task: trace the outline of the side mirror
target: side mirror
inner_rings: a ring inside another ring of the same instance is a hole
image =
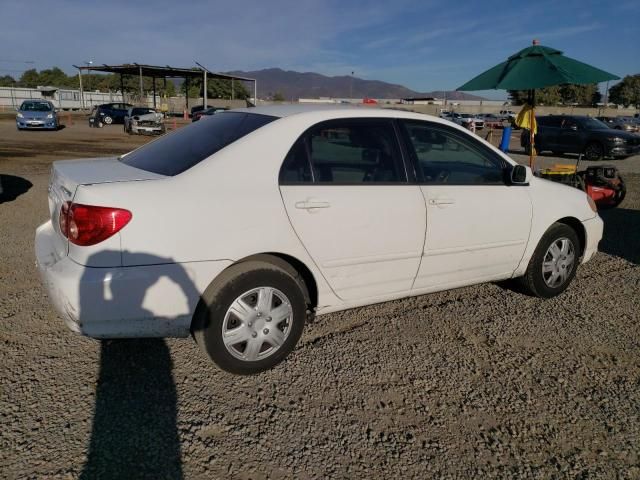
[[[533,177],[533,173],[529,167],[521,165],[517,165],[512,168],[511,174],[511,181],[512,185],[528,185]]]

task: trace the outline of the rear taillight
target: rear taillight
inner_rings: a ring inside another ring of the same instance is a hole
[[[107,239],[122,229],[132,219],[132,213],[128,210],[110,207],[94,206],[66,202],[61,209],[59,223],[62,234],[70,240],[73,244],[81,246],[88,246],[97,244]]]

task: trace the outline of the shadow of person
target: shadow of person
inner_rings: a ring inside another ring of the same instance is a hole
[[[623,258],[637,265],[640,265],[640,211],[622,208],[612,208],[614,209],[599,210],[599,214],[604,222],[604,228],[603,237],[599,245],[599,250],[605,253]]]
[[[21,177],[10,175],[0,174],[0,204],[13,201],[19,196],[27,192],[33,185],[31,182]]]
[[[161,338],[103,340],[101,346],[99,376],[96,389],[95,407],[87,460],[80,475],[80,479],[129,479],[140,478],[163,479],[182,479],[181,455],[177,426],[177,396],[172,374],[172,363],[168,347]],[[89,268],[81,281],[80,294],[80,322],[92,321],[86,316],[101,312],[113,312],[115,316],[124,307],[132,318],[155,320],[153,313],[142,306],[146,293],[161,277],[167,277],[178,285],[187,298],[191,309],[198,296],[195,287],[184,268],[171,260],[146,254],[136,254],[137,262],[145,264],[173,264],[173,269],[144,267],[146,274],[133,282],[118,282],[118,268]],[[121,252],[104,251],[90,257],[88,264],[105,264],[108,257]],[[106,291],[105,284],[109,284],[110,296]]]

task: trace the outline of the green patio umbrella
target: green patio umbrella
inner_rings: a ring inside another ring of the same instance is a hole
[[[457,89],[459,91],[470,91],[495,89],[516,90],[530,90],[530,106],[535,107],[535,89],[562,84],[589,84],[619,79],[620,77],[568,57],[564,56],[561,51],[548,47],[539,45],[538,41],[534,40],[533,45],[518,52],[511,56],[507,60],[477,76]],[[530,166],[533,166],[533,130],[531,130]],[[530,124],[533,124],[534,111],[532,107]]]

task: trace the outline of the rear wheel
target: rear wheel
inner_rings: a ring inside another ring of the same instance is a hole
[[[585,148],[585,152],[584,152],[586,160],[595,161],[602,159],[604,153],[602,145],[596,142],[590,142]]]
[[[526,293],[543,298],[552,298],[566,290],[576,273],[580,252],[580,244],[576,232],[569,226],[559,223],[554,223],[542,237],[530,261],[525,275],[521,278],[520,282]]]
[[[197,343],[220,368],[231,373],[242,374],[254,374],[271,368],[281,362],[294,348],[301,335],[307,316],[307,293],[305,285],[294,270],[260,260],[254,260],[240,263],[229,268],[208,287],[196,310],[192,326],[192,333]]]

